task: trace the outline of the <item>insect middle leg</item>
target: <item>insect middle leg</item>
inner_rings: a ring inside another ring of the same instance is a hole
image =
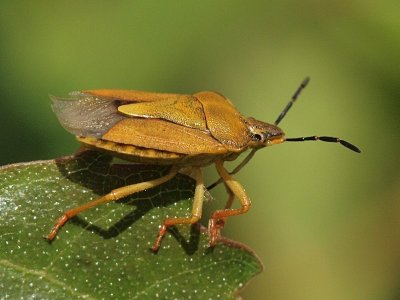
[[[226,186],[230,190],[228,193],[229,197],[225,209],[215,211],[212,215],[209,222],[210,244],[211,247],[215,245],[220,235],[220,231],[227,219],[229,217],[245,213],[249,210],[251,204],[250,200],[241,184],[232,177],[229,173],[223,166],[223,162],[219,160],[216,163],[216,168],[219,174],[223,180]],[[241,207],[237,209],[231,209],[232,202],[234,198],[233,195],[237,197],[240,201]]]
[[[149,189],[164,183],[172,179],[178,172],[179,168],[172,167],[169,173],[166,175],[156,179],[144,182],[134,184],[115,189],[109,193],[95,200],[89,202],[83,205],[69,210],[64,212],[64,213],[57,221],[49,234],[46,238],[47,240],[52,241],[56,236],[60,228],[69,220],[78,214],[92,207],[107,203],[107,202],[116,201],[125,197],[144,190]]]
[[[204,181],[201,169],[198,167],[193,167],[194,175],[196,181],[196,185],[191,215],[190,217],[168,218],[164,220],[163,224],[160,229],[156,240],[152,248],[153,252],[157,252],[160,246],[162,238],[163,238],[167,231],[168,227],[173,226],[179,224],[192,224],[196,222],[201,218],[202,212],[203,201],[204,193]]]

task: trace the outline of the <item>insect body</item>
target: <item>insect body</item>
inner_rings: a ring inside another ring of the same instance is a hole
[[[220,231],[228,217],[245,213],[250,207],[250,200],[240,183],[231,176],[241,169],[251,158],[258,149],[287,141],[297,141],[320,140],[328,142],[337,142],[354,151],[361,152],[358,148],[347,142],[337,138],[316,136],[297,138],[286,138],[282,130],[277,126],[308,82],[307,78],[301,85],[275,123],[271,124],[242,116],[229,100],[220,94],[208,91],[187,95],[156,93],[128,90],[89,90],[74,94],[68,99],[53,97],[53,109],[65,129],[74,134],[84,146],[106,152],[123,159],[139,163],[171,165],[170,172],[161,178],[116,189],[101,197],[82,206],[66,211],[57,221],[47,238],[52,241],[61,227],[72,217],[85,210],[104,203],[117,200],[137,192],[157,186],[173,178],[180,170],[189,168],[194,175],[196,186],[191,216],[186,218],[181,217],[165,219],[153,247],[154,252],[158,250],[162,239],[169,227],[178,224],[193,224],[201,218],[204,187],[202,168],[214,163],[221,179],[210,187],[222,182],[226,185],[229,195],[225,208],[214,212],[209,222],[210,246],[214,246],[219,238]],[[240,154],[248,149],[252,149],[250,153],[236,169],[230,173],[223,166],[224,161],[236,159]],[[235,196],[240,201],[241,207],[237,209],[230,208]]]

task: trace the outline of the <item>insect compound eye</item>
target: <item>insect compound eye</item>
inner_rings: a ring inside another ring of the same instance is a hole
[[[265,136],[262,134],[255,133],[254,135],[253,133],[253,140],[257,141],[262,142],[265,140]]]

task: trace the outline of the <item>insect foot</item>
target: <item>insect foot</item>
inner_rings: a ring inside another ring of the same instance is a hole
[[[156,240],[151,248],[154,253],[157,253],[160,247],[161,243],[162,240],[167,230],[167,226],[166,225],[162,225],[160,229],[157,237]]]
[[[220,219],[211,218],[209,221],[208,232],[209,230],[210,241],[209,243],[210,247],[214,247],[220,238],[221,236],[221,230],[224,226],[225,222],[224,220]]]

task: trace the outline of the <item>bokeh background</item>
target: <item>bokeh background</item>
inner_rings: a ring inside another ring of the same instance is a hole
[[[122,88],[166,92],[189,93],[207,89],[219,91],[231,99],[243,114],[267,121],[273,122],[303,78],[308,75],[313,80],[280,126],[292,137],[316,134],[339,136],[356,144],[364,151],[360,155],[334,144],[318,143],[288,143],[259,151],[251,163],[237,175],[253,199],[253,209],[246,215],[230,219],[224,234],[247,244],[259,255],[265,266],[265,271],[251,282],[243,293],[244,299],[398,299],[400,295],[400,167],[399,146],[400,118],[400,4],[397,0],[377,1],[319,1],[313,0],[293,1],[1,1],[0,8],[0,126],[1,135],[0,164],[53,158],[72,153],[79,147],[73,137],[61,128],[51,110],[48,94],[63,96],[74,90],[102,88]],[[225,199],[223,188],[214,192],[215,200],[206,206],[208,210],[223,203]],[[208,183],[217,178],[213,170],[207,173]]]

